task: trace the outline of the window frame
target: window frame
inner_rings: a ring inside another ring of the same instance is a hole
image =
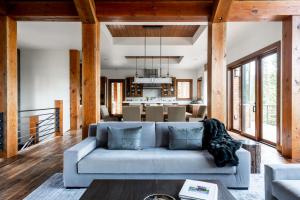
[[[177,90],[176,95],[176,99],[179,100],[192,100],[193,94],[193,79],[176,79],[176,88]],[[179,98],[178,95],[178,83],[180,82],[188,82],[190,87],[189,96],[188,98]]]

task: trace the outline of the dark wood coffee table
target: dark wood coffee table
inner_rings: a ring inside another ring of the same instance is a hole
[[[179,200],[178,194],[182,186],[183,186],[184,180],[94,180],[85,192],[80,199],[83,200],[143,200],[147,195],[155,193],[164,194],[168,194],[174,197]],[[218,186],[218,200],[236,200],[233,196],[221,182],[213,180],[210,180],[206,182],[216,183]]]

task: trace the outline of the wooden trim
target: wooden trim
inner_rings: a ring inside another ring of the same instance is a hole
[[[202,78],[198,78],[197,81],[197,98],[198,100],[202,100],[203,96],[202,95],[202,89],[203,85],[201,84],[203,83],[202,80],[203,82]]]
[[[122,83],[123,87],[122,89],[123,95],[122,93],[123,97],[122,95],[123,99],[124,102],[125,98],[125,79],[108,79],[108,89],[109,87],[108,91],[109,89],[108,94],[108,109],[111,115],[112,112],[111,111],[112,106],[111,108],[111,104],[112,104],[111,98],[112,94],[111,96],[111,84],[115,82],[118,83]]]
[[[59,127],[58,131],[55,132],[55,136],[63,136],[63,100],[55,100],[55,108],[59,110]]]
[[[275,50],[276,49],[280,49],[281,47],[281,43],[282,42],[278,41],[274,43],[256,51],[250,54],[235,61],[227,65],[227,66],[229,69],[233,69],[242,65],[249,62],[249,61],[254,59],[259,56],[261,56]]]
[[[179,100],[191,100],[193,96],[193,79],[176,79],[176,92],[177,90],[176,95],[176,99]],[[189,82],[190,88],[189,94],[189,98],[178,98],[178,82]]]
[[[80,52],[77,50],[71,50],[69,51],[70,61],[70,130],[76,130],[80,128]]]
[[[12,157],[17,155],[18,149],[18,89],[18,81],[17,58],[17,25],[15,20],[9,17],[5,16],[0,16],[0,68],[0,112],[4,112],[4,150],[1,155],[6,158]]]
[[[230,11],[233,0],[215,0],[214,7],[211,19],[211,22],[215,23],[226,22],[228,20],[228,16]]]
[[[77,10],[78,14],[80,18],[83,23],[93,24],[97,23],[98,20],[97,19],[95,7],[95,3],[94,0],[74,0],[74,3]]]

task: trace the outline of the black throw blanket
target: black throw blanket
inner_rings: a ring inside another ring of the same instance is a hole
[[[223,123],[222,123],[216,119],[206,119],[202,122],[204,122],[204,128],[203,145],[203,149],[206,149],[214,158],[215,164],[219,167],[223,167],[227,165],[237,166],[239,164],[239,160],[236,154],[236,152],[241,146],[241,142],[234,140],[227,132]]]

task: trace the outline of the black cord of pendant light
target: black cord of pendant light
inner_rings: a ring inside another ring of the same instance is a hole
[[[162,60],[161,62],[162,54],[162,39],[161,32],[162,26],[160,29],[160,77],[162,77]]]
[[[168,68],[167,77],[169,77],[169,63],[170,65],[169,60],[169,55],[168,57]]]
[[[147,33],[145,28],[145,32],[144,43],[144,71],[146,68],[146,46],[147,40],[146,42],[147,38],[146,40],[147,36]]]
[[[136,58],[136,71],[135,76],[138,77],[137,62],[137,56]]]

